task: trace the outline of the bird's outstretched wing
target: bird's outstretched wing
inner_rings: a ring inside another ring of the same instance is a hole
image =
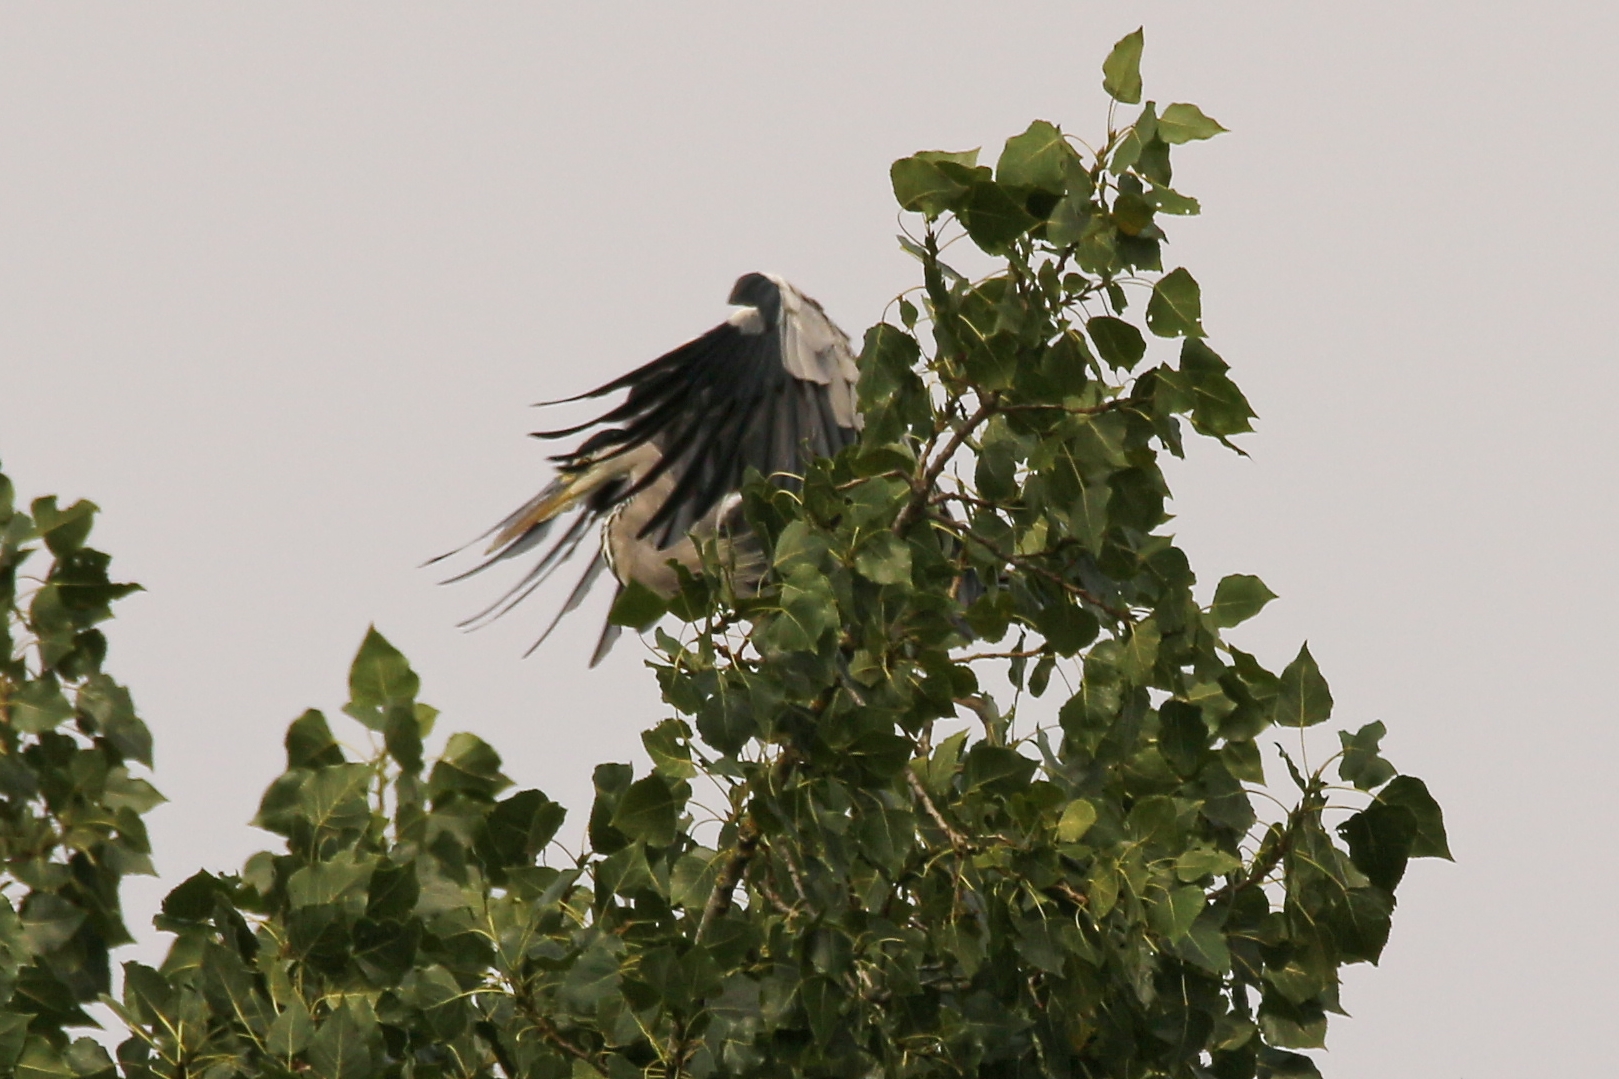
[[[562,430],[534,433],[545,440],[584,435],[576,449],[554,456],[560,472],[554,482],[480,538],[489,540],[483,562],[450,580],[458,580],[551,542],[527,572],[502,597],[463,625],[474,626],[501,616],[534,592],[604,524],[637,556],[615,566],[612,545],[604,542],[535,648],[566,614],[576,608],[606,567],[623,580],[632,566],[661,565],[696,524],[716,529],[722,500],[739,490],[749,468],[788,487],[799,482],[812,459],[834,454],[857,438],[861,423],[856,401],[857,367],[847,337],[815,302],[778,277],[749,273],[738,280],[730,300],[740,308],[726,322],[634,371],[568,401],[587,400],[627,390],[624,401],[588,422]],[[618,628],[610,625],[599,640],[592,667],[611,645]],[[556,533],[557,522],[571,514],[573,518]]]
[[[571,400],[592,399],[627,389],[625,402],[587,423],[559,431],[535,432],[537,438],[556,439],[596,429],[576,450],[554,457],[565,470],[602,463],[648,444],[658,450],[658,460],[617,495],[627,501],[671,473],[674,486],[638,533],[664,549],[677,542],[728,494],[739,489],[748,468],[787,484],[802,476],[810,460],[833,454],[856,439],[861,423],[854,398],[858,372],[848,339],[816,303],[779,278],[750,274],[739,280],[732,298],[761,296],[759,306],[745,306],[728,321],[638,369]]]

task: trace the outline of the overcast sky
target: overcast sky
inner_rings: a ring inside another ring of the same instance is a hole
[[[1145,22],[1147,96],[1198,103],[1232,133],[1177,153],[1175,186],[1202,199],[1204,217],[1174,226],[1168,254],[1202,282],[1206,327],[1262,417],[1247,459],[1203,451],[1173,470],[1175,528],[1207,591],[1225,572],[1257,572],[1282,598],[1236,638],[1278,670],[1307,636],[1348,726],[1382,719],[1395,764],[1425,778],[1445,807],[1457,863],[1417,862],[1407,876],[1383,966],[1351,969],[1324,1066],[1330,1076],[1509,1078],[1612,1074],[1616,951],[1615,495],[1616,91],[1614,8],[1598,3],[1301,4],[933,3],[571,5],[578,15],[542,14],[542,4],[0,4],[0,459],[25,493],[91,498],[104,508],[95,539],[148,592],[121,605],[108,665],[132,690],[158,741],[157,783],[172,800],[150,818],[162,880],[133,887],[130,921],[141,931],[162,891],[198,867],[229,868],[272,839],[246,825],[279,763],[284,724],[307,706],[340,706],[347,663],[370,621],[410,655],[446,730],[474,729],[504,753],[510,774],[584,812],[593,763],[642,759],[637,733],[666,713],[634,640],[587,672],[601,596],[530,660],[519,657],[559,594],[473,636],[453,627],[491,595],[489,587],[438,588],[416,564],[492,524],[547,476],[528,403],[585,389],[709,327],[739,272],[772,269],[799,283],[856,336],[917,273],[897,245],[887,163],[919,148],[997,147],[1036,116],[1088,136],[1104,121],[1098,67],[1112,41]]]

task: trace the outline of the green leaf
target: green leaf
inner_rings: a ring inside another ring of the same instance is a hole
[[[1374,721],[1353,734],[1346,731],[1338,732],[1343,752],[1339,764],[1339,777],[1361,790],[1370,791],[1382,785],[1396,774],[1394,766],[1380,756],[1380,741],[1386,732],[1384,724]]]
[[[77,693],[77,706],[80,712],[92,717],[96,727],[123,756],[152,767],[152,737],[150,731],[137,716],[128,690],[104,674],[97,673],[87,678]]]
[[[1052,603],[1042,609],[1036,618],[1036,628],[1056,652],[1064,656],[1071,656],[1094,640],[1099,632],[1099,624],[1095,616],[1085,609],[1063,599]]]
[[[1348,843],[1353,864],[1374,884],[1392,893],[1403,876],[1417,832],[1417,821],[1413,812],[1405,806],[1374,803],[1366,809],[1351,816],[1339,826],[1339,832]]]
[[[368,765],[352,764],[325,768],[309,777],[296,789],[297,814],[313,828],[337,831],[364,829],[370,822],[370,807],[365,797],[373,773]]]
[[[1175,867],[1177,878],[1186,883],[1195,883],[1211,876],[1222,876],[1240,869],[1243,864],[1242,860],[1226,852],[1209,848],[1194,848],[1185,852],[1176,859]]]
[[[653,774],[631,784],[622,797],[611,820],[612,826],[633,840],[643,840],[651,846],[666,846],[673,842],[679,814],[684,809],[685,799],[679,795],[670,781],[658,774]]]
[[[1234,574],[1221,579],[1216,589],[1214,600],[1207,612],[1214,625],[1223,628],[1233,627],[1257,615],[1269,602],[1277,597],[1257,576]]]
[[[978,169],[987,175],[987,170],[978,165],[979,147],[963,151],[942,151],[938,150],[920,151],[913,155],[918,159],[956,170],[971,170]]]
[[[344,756],[323,714],[310,708],[289,725],[284,741],[286,749],[288,769],[299,768],[317,768],[344,763]]]
[[[1149,915],[1153,927],[1173,942],[1187,934],[1205,906],[1206,896],[1201,888],[1190,886],[1177,886],[1164,893],[1153,894]]]
[[[30,513],[34,520],[36,533],[44,540],[49,550],[59,558],[79,550],[92,530],[94,515],[100,508],[88,500],[81,500],[64,509],[57,509],[55,496],[46,496],[32,502]]]
[[[301,999],[294,997],[271,1024],[266,1039],[266,1050],[280,1062],[290,1065],[292,1058],[307,1048],[314,1033],[314,1025]]]
[[[960,218],[974,242],[987,253],[999,254],[1037,222],[1004,188],[991,180],[972,184],[959,209]]]
[[[422,734],[417,717],[420,706],[407,701],[391,703],[385,710],[382,727],[386,751],[404,771],[411,775],[419,774],[423,766],[423,753]]]
[[[763,635],[766,643],[778,652],[807,651],[814,649],[823,635],[837,627],[839,616],[836,597],[825,574],[805,566],[797,566],[783,584],[780,595],[781,609],[769,622]]]
[[[26,682],[15,691],[8,702],[10,725],[20,732],[34,734],[55,729],[58,725],[74,716],[75,710],[61,691],[60,686],[54,675],[47,674],[36,680]]]
[[[15,1012],[0,1011],[0,1069],[10,1069],[14,1067],[25,1046],[30,1015]],[[3,485],[4,477],[0,475],[0,495],[4,495]],[[4,506],[0,504],[0,512],[4,511]]]
[[[1267,992],[1262,1003],[1259,1013],[1260,1026],[1265,1038],[1271,1045],[1289,1048],[1324,1048],[1327,1019],[1320,1006],[1307,1004],[1293,1005],[1279,994]]]
[[[1143,90],[1140,67],[1144,43],[1144,28],[1139,28],[1118,41],[1113,47],[1103,65],[1103,88],[1113,99],[1126,104],[1139,104]]]
[[[214,875],[204,870],[200,870],[168,892],[161,904],[162,917],[168,920],[198,922],[207,918],[214,912],[216,897],[223,894],[220,882]]]
[[[1193,394],[1192,424],[1200,432],[1222,438],[1228,435],[1251,431],[1250,421],[1255,415],[1244,395],[1226,375],[1229,366],[1199,339],[1187,338],[1183,344],[1181,354],[1181,372]]]
[[[1174,943],[1174,951],[1182,958],[1218,976],[1228,973],[1231,968],[1231,954],[1217,914],[1212,911],[1204,911],[1193,924],[1187,935]]]
[[[1146,312],[1147,323],[1152,332],[1161,337],[1202,337],[1200,288],[1189,272],[1182,268],[1178,268],[1156,281]]]
[[[1145,356],[1146,343],[1139,330],[1132,324],[1111,316],[1096,316],[1087,321],[1086,330],[1102,359],[1115,368],[1130,370]]]
[[[574,962],[568,971],[560,990],[561,999],[577,1012],[594,1015],[597,1002],[617,989],[619,978],[619,961],[607,938],[598,937]]]
[[[1058,822],[1057,834],[1060,841],[1066,843],[1076,843],[1086,834],[1097,819],[1097,810],[1092,803],[1082,798],[1076,798],[1067,804]]]
[[[375,1069],[365,1026],[355,1014],[357,1007],[351,999],[338,1008],[323,1022],[310,1040],[308,1055],[311,1070],[321,1079],[368,1079]]]
[[[880,585],[909,584],[911,577],[911,552],[909,544],[891,531],[881,531],[873,534],[862,544],[855,557],[855,566],[859,573],[870,581]]]
[[[368,631],[352,662],[349,674],[350,702],[359,709],[379,709],[393,701],[413,701],[419,691],[420,681],[404,656],[372,626]]]
[[[697,846],[691,849],[676,862],[671,874],[671,900],[691,910],[702,910],[709,899],[722,864],[726,861],[728,856],[704,847]]]
[[[789,522],[782,530],[776,541],[773,552],[772,565],[785,577],[800,567],[814,571],[821,570],[828,552],[827,540],[812,528],[809,523],[800,518]]]
[[[16,1079],[77,1079],[75,1072],[54,1047],[42,1037],[35,1035],[27,1038],[15,1069]]]
[[[1165,107],[1159,117],[1157,134],[1164,142],[1173,145],[1211,138],[1228,130],[1206,115],[1195,104],[1175,103]]]
[[[668,611],[668,600],[639,582],[632,580],[622,585],[608,615],[608,623],[628,627],[644,633]]]
[[[465,732],[458,732],[449,738],[442,756],[433,766],[428,782],[428,795],[436,800],[447,794],[458,793],[488,799],[512,784],[511,780],[500,772],[501,759],[498,753],[480,738]]]
[[[489,816],[486,825],[487,848],[503,867],[533,864],[552,840],[566,817],[566,809],[539,791],[530,789],[521,791],[499,802]]]
[[[964,190],[964,186],[945,176],[936,164],[912,156],[893,161],[890,167],[891,184],[897,202],[904,210],[934,214],[941,212]]]
[[[1183,777],[1194,776],[1209,753],[1210,733],[1199,706],[1184,701],[1169,700],[1160,707],[1158,745],[1161,754],[1177,774]]]
[[[862,810],[852,831],[864,856],[874,865],[896,873],[901,868],[915,846],[915,819],[909,811],[879,805]]]
[[[298,869],[287,879],[288,901],[292,907],[314,906],[339,902],[349,896],[365,892],[376,860],[372,857],[356,860],[343,859],[338,861],[321,862]]]
[[[1013,187],[1035,188],[1054,194],[1062,194],[1066,187],[1066,174],[1069,160],[1077,156],[1058,128],[1046,121],[1036,120],[1021,134],[1008,139],[996,166],[997,183]]]
[[[415,861],[396,863],[383,861],[374,869],[369,882],[365,912],[368,918],[398,920],[409,916],[416,906],[420,895],[420,887]]]
[[[672,780],[682,780],[691,778],[696,775],[698,770],[692,759],[690,744],[691,729],[684,721],[671,718],[644,732],[640,739],[652,760],[655,770]]]
[[[79,1079],[115,1079],[118,1073],[112,1059],[104,1047],[92,1038],[82,1036],[73,1040],[64,1056],[67,1062]]]
[[[1275,723],[1282,726],[1307,727],[1324,721],[1330,717],[1333,701],[1328,685],[1305,643],[1295,658],[1282,672],[1273,714]]]
[[[1060,248],[1078,243],[1085,235],[1093,220],[1094,209],[1088,195],[1076,191],[1070,193],[1057,203],[1046,223],[1046,239],[1052,245]]]
[[[1402,775],[1395,778],[1377,796],[1377,801],[1384,804],[1403,807],[1411,811],[1416,821],[1417,829],[1411,848],[1411,857],[1433,857],[1454,860],[1449,848],[1441,808],[1432,797],[1423,781],[1413,776]]]
[[[21,912],[24,946],[29,954],[42,955],[52,952],[68,942],[85,922],[87,913],[84,909],[59,896],[46,892],[34,891],[23,902]]]
[[[967,184],[943,170],[937,160],[929,160],[919,154],[895,161],[890,167],[890,176],[895,198],[904,210],[923,213],[931,217],[953,209],[967,188]]]
[[[968,791],[987,790],[993,792],[1008,793],[1020,790],[1026,785],[1037,767],[1036,762],[1007,747],[993,746],[980,741],[968,752],[964,767],[963,780]]]
[[[1120,659],[1120,672],[1132,684],[1142,686],[1151,685],[1161,639],[1161,631],[1155,620],[1148,619],[1133,626],[1125,643]]]
[[[1179,193],[1164,185],[1154,184],[1149,191],[1149,197],[1152,204],[1159,212],[1174,215],[1194,216],[1200,214],[1201,208],[1197,199]]]

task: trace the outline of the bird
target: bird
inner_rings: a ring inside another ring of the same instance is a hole
[[[797,487],[810,464],[857,441],[863,425],[855,392],[859,374],[850,340],[816,301],[776,274],[751,272],[738,277],[727,300],[736,310],[714,328],[628,373],[577,396],[542,405],[591,400],[626,391],[625,400],[587,422],[564,429],[532,432],[532,436],[547,441],[585,435],[575,449],[552,456],[558,474],[548,485],[468,546],[488,539],[482,562],[448,580],[459,581],[549,544],[506,594],[461,625],[472,628],[501,617],[532,594],[580,549],[599,537],[585,571],[527,655],[539,647],[565,616],[577,608],[606,570],[618,581],[614,599],[633,581],[667,598],[679,589],[678,566],[701,572],[700,545],[712,539],[739,595],[756,591],[765,569],[764,552],[742,514],[740,492],[751,470],[783,487]],[[589,662],[593,668],[608,654],[622,628],[610,621],[603,628]]]

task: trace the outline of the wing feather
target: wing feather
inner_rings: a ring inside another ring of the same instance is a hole
[[[862,424],[856,405],[857,368],[848,338],[826,315],[820,305],[778,277],[745,274],[732,297],[747,295],[759,305],[625,374],[565,401],[590,400],[624,391],[624,399],[587,422],[533,434],[551,441],[588,433],[575,448],[552,457],[567,478],[602,466],[622,478],[568,508],[577,515],[520,580],[494,603],[464,624],[479,624],[502,615],[537,589],[574,553],[593,528],[630,500],[652,490],[667,491],[636,535],[663,551],[680,542],[692,528],[720,511],[739,490],[750,468],[783,487],[797,487],[812,459],[833,454],[856,440]],[[525,530],[457,580],[535,548],[553,536],[552,517]],[[535,646],[548,637],[563,616],[575,610],[609,563],[598,551]],[[490,531],[498,536],[518,526],[557,489],[556,483]],[[591,662],[598,663],[618,636],[619,626],[605,626]]]

